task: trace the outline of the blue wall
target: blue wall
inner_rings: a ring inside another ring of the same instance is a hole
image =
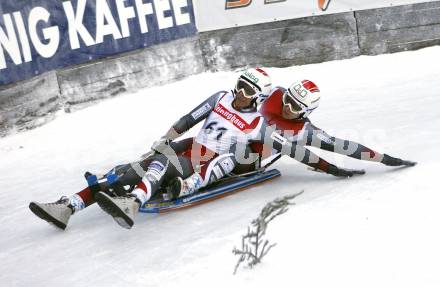
[[[73,0],[69,1],[51,0],[1,0],[0,5],[0,85],[6,84],[29,78],[47,71],[69,66],[97,59],[194,35],[197,33],[194,16],[192,0]],[[51,39],[45,39],[43,32],[50,27],[58,27],[49,30],[59,35],[59,41],[52,40],[56,47],[56,51],[53,56],[46,58],[41,55],[36,48],[30,32],[33,28],[29,20],[30,14],[35,19],[40,19],[34,27],[38,39],[44,45],[49,43]],[[70,7],[78,22],[83,24],[86,30],[85,34],[89,34],[89,47],[77,32],[72,35],[78,35],[79,43],[79,48],[72,47],[75,41],[71,39],[69,32],[69,25],[73,27],[73,18],[68,18]],[[97,43],[97,26],[110,27],[114,18],[113,33],[103,37],[102,43]],[[6,47],[7,43],[13,47],[19,47],[19,57],[22,63],[15,63]],[[134,17],[125,21],[120,15],[125,10]],[[142,33],[140,21],[144,21],[148,28],[148,32]],[[122,35],[122,27],[126,21],[129,35]],[[152,14],[140,15],[142,8],[151,9]],[[20,19],[22,19],[26,33],[20,33]],[[44,15],[43,7],[49,15],[48,21],[38,15]],[[125,9],[117,9],[116,1],[124,4]],[[85,7],[84,16],[80,17],[81,7]],[[167,26],[157,18],[166,18]],[[26,50],[30,51],[27,55],[27,59],[32,61],[25,62]],[[106,15],[100,18],[97,14]],[[29,50],[25,43],[29,42]],[[165,5],[161,9],[160,3]],[[117,39],[119,35],[123,37]]]

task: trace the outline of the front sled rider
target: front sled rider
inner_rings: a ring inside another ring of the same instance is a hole
[[[231,171],[232,161],[228,156],[222,157],[221,155],[228,152],[231,146],[230,140],[238,136],[246,139],[256,137],[256,133],[249,132],[258,125],[262,125],[262,116],[257,112],[256,101],[259,96],[268,96],[272,88],[270,77],[261,69],[248,69],[238,78],[235,91],[221,91],[214,94],[189,113],[177,121],[161,139],[153,144],[152,149],[157,152],[140,162],[116,167],[104,176],[87,175],[88,182],[92,178],[95,182],[79,192],[69,197],[64,196],[58,201],[51,203],[45,203],[31,202],[29,206],[34,214],[62,229],[66,228],[70,216],[91,205],[96,202],[118,222],[123,227],[130,228],[133,224],[133,219],[140,206],[153,197],[158,189],[164,187],[169,181],[178,177],[187,178],[207,162],[210,166],[208,174],[211,174],[214,166],[218,178]],[[196,138],[190,138],[177,142],[172,141],[212,114],[211,119],[218,118],[205,123],[202,130]],[[136,187],[127,194],[120,186],[132,185]],[[117,182],[110,182],[113,175],[119,178]],[[222,122],[225,118],[230,120]],[[212,181],[217,179],[213,176]],[[115,198],[110,197],[117,194]]]
[[[262,143],[266,140],[273,143],[274,148],[293,157],[298,154],[297,159],[319,170],[317,156],[302,147],[292,144],[269,128],[263,117],[257,111],[257,100],[268,96],[271,90],[271,79],[262,69],[248,69],[240,76],[233,91],[222,91],[213,95],[188,114],[183,117],[174,124],[163,138],[157,142],[151,147],[158,152],[141,163],[110,171],[115,173],[122,172],[127,179],[125,183],[122,176],[121,182],[110,183],[110,186],[130,184],[136,179],[136,188],[126,194],[122,192],[115,192],[119,196],[111,197],[99,183],[98,188],[94,185],[87,188],[69,197],[63,197],[57,202],[44,204],[32,202],[29,207],[37,216],[64,229],[71,215],[92,204],[96,201],[102,209],[111,215],[117,223],[126,228],[132,228],[134,217],[140,206],[150,199],[156,192],[160,188],[170,180],[178,177],[185,178],[190,181],[188,192],[205,186],[231,172],[240,160],[234,156],[239,155],[245,157],[249,149],[236,154],[237,143],[241,142],[246,146],[251,141]],[[172,141],[203,120],[205,120],[203,128],[194,140],[190,139],[184,140],[185,148],[175,153]]]

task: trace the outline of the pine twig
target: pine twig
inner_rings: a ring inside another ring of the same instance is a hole
[[[302,190],[301,192],[283,197],[283,198],[276,199],[264,206],[257,218],[251,221],[251,226],[248,226],[247,233],[242,236],[241,249],[233,248],[233,254],[240,256],[236,265],[235,264],[234,273],[235,275],[239,267],[243,262],[247,261],[248,266],[252,268],[257,264],[261,262],[262,258],[267,255],[272,248],[276,246],[276,243],[269,245],[269,241],[264,239],[263,238],[265,234],[269,223],[278,216],[287,212],[290,206],[295,204],[292,200],[304,192]]]

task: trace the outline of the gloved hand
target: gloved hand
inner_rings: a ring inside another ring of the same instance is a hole
[[[155,141],[151,147],[151,150],[155,151],[159,153],[163,153],[168,147],[171,140],[170,140],[166,138],[162,137],[157,141]]]
[[[395,158],[390,156],[386,154],[384,154],[384,156],[381,162],[382,163],[388,166],[410,166],[408,167],[414,166],[418,163],[416,162],[415,162],[399,159],[401,158]]]
[[[365,170],[347,169],[340,168],[332,164],[330,164],[328,168],[327,174],[328,173],[338,177],[351,177],[355,175],[361,175],[365,174]]]

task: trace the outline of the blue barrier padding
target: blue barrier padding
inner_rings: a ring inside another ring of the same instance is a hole
[[[6,84],[30,78],[44,72],[90,61],[191,36],[197,33],[194,16],[192,0],[181,2],[182,7],[174,7],[171,0],[162,2],[165,6],[156,7],[153,0],[136,1],[132,0],[124,0],[124,7],[118,7],[115,0],[100,1],[96,0],[72,0],[68,1],[52,0],[1,0],[0,5],[0,35],[4,35],[4,43],[0,42],[0,85]],[[34,44],[35,37],[41,45],[48,45],[52,40],[55,44],[56,52],[48,57],[41,55],[41,48]],[[103,27],[102,42],[98,38],[97,27]],[[105,35],[110,21],[114,24],[110,34]],[[54,32],[59,38],[59,42],[49,37]],[[79,48],[74,47],[75,42],[79,42]],[[96,13],[102,10],[106,13]],[[84,16],[80,18],[82,10]],[[75,28],[70,31],[69,26]],[[82,31],[72,33],[71,31]]]

